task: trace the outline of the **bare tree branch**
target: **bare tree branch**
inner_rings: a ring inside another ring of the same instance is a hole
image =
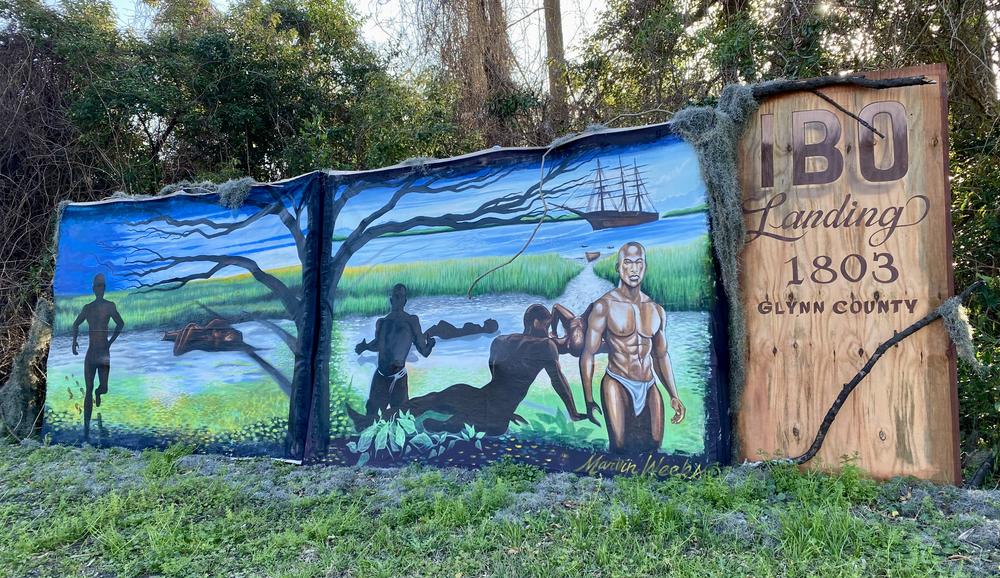
[[[209,279],[221,270],[229,266],[245,269],[259,282],[269,289],[272,295],[281,301],[290,319],[296,319],[300,310],[300,301],[296,294],[278,278],[262,270],[256,262],[246,257],[238,256],[202,255],[184,256],[164,256],[149,249],[136,250],[155,254],[154,259],[126,261],[133,265],[149,265],[162,264],[129,274],[136,282],[141,292],[176,290],[194,280]],[[143,282],[142,278],[157,273],[168,270],[187,263],[216,263],[209,270],[151,282]]]
[[[305,236],[302,232],[300,219],[301,215],[301,210],[296,211],[296,215],[292,215],[288,210],[279,192],[272,187],[268,187],[268,191],[279,207],[277,214],[279,218],[289,231],[294,239],[300,263],[305,263]]]
[[[411,194],[438,194],[482,190],[494,185],[517,168],[512,166],[491,174],[467,180],[459,185],[433,187],[433,183],[443,180],[443,175],[434,176],[430,182],[418,184],[419,178],[411,174],[404,178],[391,198],[381,207],[362,220],[341,244],[331,261],[335,268],[344,266],[351,256],[370,241],[385,234],[398,233],[422,226],[446,226],[456,230],[468,230],[480,227],[521,223],[539,196],[539,189],[554,178],[583,166],[590,160],[565,157],[548,171],[544,179],[523,191],[489,199],[473,210],[465,213],[451,213],[434,216],[419,216],[399,222],[391,222],[370,226],[373,222],[393,209],[404,196]],[[584,177],[562,183],[559,187],[548,190],[546,194],[559,194],[570,190],[583,182]],[[363,185],[352,185],[351,189],[342,193],[341,198],[355,195],[377,183],[367,183]],[[510,218],[488,217],[493,214],[511,214],[516,212],[520,214]]]
[[[767,460],[747,463],[746,465],[754,467],[775,464],[804,464],[810,461],[818,454],[835,419],[851,394],[858,386],[871,372],[875,365],[889,349],[895,346],[911,335],[942,317],[939,307],[935,309],[879,345],[865,364],[852,379],[843,385],[842,389],[827,412],[820,426],[810,447],[803,453],[797,456],[785,459]],[[973,283],[958,295],[960,301],[965,302],[971,294],[984,286],[984,282],[980,280]]]
[[[283,204],[279,201],[268,205],[247,218],[229,223],[223,223],[207,218],[185,219],[177,219],[164,214],[138,221],[126,223],[130,227],[138,227],[159,223],[166,225],[185,229],[177,231],[167,231],[162,229],[150,227],[148,230],[173,238],[183,238],[193,235],[198,235],[206,239],[218,238],[247,227],[259,221],[269,215],[280,215],[281,211],[285,209]],[[205,231],[199,227],[207,227],[212,231]]]
[[[251,349],[245,352],[266,372],[273,378],[284,393],[290,397],[292,389],[292,382],[276,368]]]

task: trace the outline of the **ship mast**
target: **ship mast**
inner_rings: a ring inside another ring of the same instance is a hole
[[[599,200],[599,210],[603,211],[605,210],[604,189],[603,176],[602,169],[598,158],[596,171],[597,183],[598,194]]]
[[[587,211],[593,211],[597,209],[605,211],[605,185],[603,171],[599,159],[596,168],[594,172],[595,176],[592,189],[587,202]]]
[[[619,155],[619,167],[621,183],[622,191],[622,204],[621,211],[627,211],[629,210],[627,202],[626,189],[626,183],[624,175],[624,171],[622,161]]]
[[[633,174],[635,181],[636,194],[635,196],[637,204],[637,209],[640,213],[643,210],[640,186],[640,178],[638,170],[637,163],[636,159],[634,157],[633,162]]]

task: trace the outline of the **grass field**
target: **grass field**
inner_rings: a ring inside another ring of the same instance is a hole
[[[286,315],[280,303],[273,299],[267,289],[247,274],[197,281],[176,290],[140,293],[125,291],[108,292],[106,298],[115,302],[129,329],[142,329],[164,327],[181,327],[188,322],[207,317],[198,302],[224,314],[236,316],[246,312],[258,318],[282,318]],[[478,275],[507,260],[504,256],[420,262],[347,268],[340,283],[336,307],[337,313],[371,315],[385,313],[388,309],[387,296],[389,288],[397,282],[406,282],[411,296],[449,295],[462,296]],[[524,293],[548,297],[558,296],[566,285],[582,268],[580,264],[553,254],[523,255],[511,265],[485,278],[476,288],[475,293]],[[93,300],[93,295],[58,296],[54,331],[61,334],[70,331],[73,322],[83,305]],[[291,287],[301,287],[301,271],[298,266],[268,271]]]
[[[646,247],[646,274],[642,286],[643,291],[667,310],[672,311],[690,311],[707,310],[711,307],[713,289],[710,246],[707,235],[687,243],[662,247]],[[595,263],[594,272],[599,276],[617,284],[619,278],[616,267],[617,255],[612,254]]]
[[[379,315],[388,312],[387,294],[393,285],[402,281],[407,287],[409,297],[446,295],[453,296],[465,296],[472,281],[488,270],[507,261],[508,257],[483,257],[439,261],[381,265],[370,267],[347,268],[342,278],[335,307],[340,314]],[[474,295],[491,294],[522,293],[549,298],[557,297],[562,293],[567,283],[584,268],[580,263],[552,254],[523,255],[507,266],[484,278],[475,288]]]
[[[687,208],[670,210],[671,211],[666,211],[661,214],[661,218],[667,218],[692,214],[707,212],[709,207],[705,204]]]
[[[100,413],[108,424],[142,429],[147,428],[169,432],[198,431],[208,434],[231,433],[257,422],[263,422],[275,417],[286,417],[288,412],[288,397],[269,379],[226,384],[194,395],[182,395],[169,399],[162,399],[150,394],[147,379],[140,375],[116,376],[113,385],[113,394],[105,397],[106,403],[99,409],[95,409],[95,415]],[[46,416],[47,425],[79,427],[82,422],[82,386],[78,380],[73,380],[73,386],[49,389],[46,402],[50,410]],[[57,385],[69,376],[54,376],[52,384]],[[78,390],[72,397],[67,397],[72,389]]]
[[[695,480],[643,478],[604,480],[543,472],[504,461],[477,472],[413,467],[397,470],[294,466],[264,459],[234,461],[215,456],[191,456],[181,447],[143,453],[33,445],[0,448],[0,576],[83,577],[330,577],[580,577],[883,576],[902,577],[995,575],[1000,563],[996,535],[1000,514],[1000,492],[969,492],[902,479],[876,485],[851,468],[833,477],[779,466],[769,471],[732,469],[711,472]]]

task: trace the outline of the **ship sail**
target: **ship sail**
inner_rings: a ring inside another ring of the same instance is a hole
[[[594,230],[642,224],[657,220],[659,216],[648,194],[641,169],[645,165],[638,165],[635,158],[629,166],[619,157],[618,166],[608,170],[598,160],[589,183],[591,187],[585,207],[563,206],[568,210],[587,220]]]

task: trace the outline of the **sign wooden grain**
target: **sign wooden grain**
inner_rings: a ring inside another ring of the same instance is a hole
[[[747,315],[748,345],[747,379],[737,424],[743,458],[799,454],[808,448],[824,416],[844,383],[854,376],[879,344],[932,310],[953,294],[950,205],[947,158],[946,69],[936,65],[870,74],[871,79],[925,74],[937,84],[881,90],[837,86],[820,92],[877,128],[881,137],[812,92],[789,93],[763,102],[742,138],[740,156],[747,242],[742,259],[742,284]],[[820,465],[837,467],[844,456],[858,456],[860,466],[878,478],[907,475],[954,483],[960,481],[954,353],[942,324],[936,322],[889,351],[841,410],[817,459]]]

